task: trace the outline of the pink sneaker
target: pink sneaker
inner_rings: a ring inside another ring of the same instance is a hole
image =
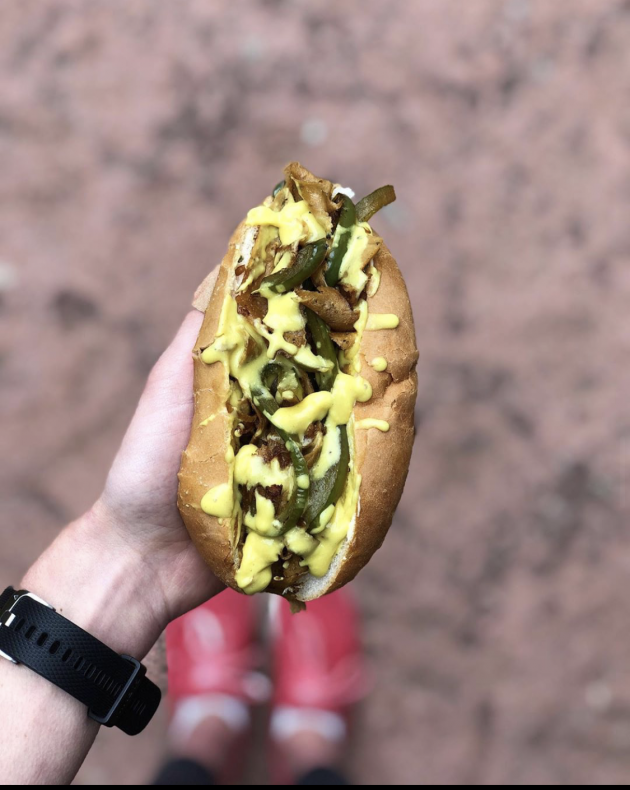
[[[293,780],[282,749],[282,742],[302,731],[315,731],[328,740],[335,742],[344,741],[348,736],[351,708],[366,696],[372,685],[363,655],[360,637],[360,618],[350,593],[346,588],[309,604],[306,611],[292,616],[288,603],[281,600],[272,623],[274,666],[274,691],[270,733],[272,739],[274,784],[290,784]]]
[[[242,767],[242,754],[247,742],[251,724],[250,705],[267,701],[270,696],[270,680],[256,670],[259,657],[256,641],[256,605],[254,599],[227,589],[208,602],[175,621],[167,628],[166,639],[171,717],[169,737],[174,752],[186,754],[194,732],[206,720],[217,716],[234,734],[234,752],[241,756],[238,760],[226,754],[225,764],[228,771]],[[225,783],[233,777],[229,775],[220,777]]]

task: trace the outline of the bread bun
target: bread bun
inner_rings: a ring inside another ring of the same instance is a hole
[[[416,366],[418,357],[412,311],[405,283],[394,258],[383,244],[372,261],[374,287],[368,288],[367,307],[369,315],[395,314],[401,321],[396,328],[372,329],[363,333],[359,352],[360,374],[372,387],[372,397],[367,403],[356,403],[353,414],[353,462],[360,477],[359,499],[347,533],[334,557],[327,574],[320,578],[300,570],[300,577],[291,583],[274,579],[266,591],[281,594],[293,601],[308,602],[333,591],[351,581],[381,545],[391,524],[405,485],[414,439],[414,413],[417,390]],[[194,393],[195,409],[190,441],[182,457],[178,502],[180,513],[197,550],[214,573],[228,586],[242,592],[235,578],[241,559],[237,521],[233,517],[219,518],[203,512],[200,504],[207,492],[221,485],[233,485],[232,422],[226,404],[230,396],[230,375],[225,363],[205,364],[201,355],[216,339],[225,300],[236,291],[238,277],[236,269],[248,266],[259,228],[241,223],[230,239],[228,250],[219,268],[208,277],[197,292],[194,305],[206,314],[194,350]],[[373,362],[380,359],[387,360],[386,370]],[[376,427],[384,423],[390,425],[387,433]]]

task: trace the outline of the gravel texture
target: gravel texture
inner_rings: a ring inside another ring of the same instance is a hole
[[[195,0],[2,0],[0,11],[0,420],[4,452],[0,461],[1,579],[13,582],[66,521],[80,513],[97,495],[149,369],[175,330],[197,284],[221,255],[235,223],[274,184],[284,163],[292,158],[363,193],[391,181],[400,199],[375,223],[404,269],[412,293],[421,355],[417,444],[408,488],[391,536],[355,586],[364,607],[366,643],[379,680],[361,718],[353,764],[355,778],[363,784],[624,784],[630,773],[630,597],[624,593],[629,573],[630,349],[630,175],[630,3],[626,0],[390,0],[215,2]],[[104,734],[79,777],[84,784],[143,783],[164,750],[161,721],[134,743],[114,733]]]

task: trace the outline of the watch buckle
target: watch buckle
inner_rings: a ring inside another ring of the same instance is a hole
[[[53,607],[35,594],[25,591],[16,591],[4,606],[0,607],[0,627],[10,627],[18,616],[13,612],[17,605],[25,598],[29,598],[42,605],[54,611]],[[7,660],[14,664],[18,664],[18,662],[10,656],[0,650],[0,658]]]

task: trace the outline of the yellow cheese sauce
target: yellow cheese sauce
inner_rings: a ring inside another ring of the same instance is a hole
[[[356,337],[354,344],[349,350],[340,354],[340,364],[343,370],[347,369],[357,375],[361,373],[361,367],[360,350],[364,334],[367,326],[369,315],[368,303],[365,301],[360,303],[358,308],[359,312],[359,317],[354,326]]]
[[[306,325],[306,319],[301,310],[298,298],[295,293],[291,292],[283,295],[277,295],[268,300],[268,312],[264,320],[264,324],[273,331],[267,335],[269,342],[269,347],[267,355],[269,359],[274,359],[279,351],[285,351],[293,357],[298,351],[298,347],[287,342],[284,337],[285,333],[303,331]]]
[[[378,357],[374,359],[368,364],[376,371],[379,372],[385,372],[388,367],[388,362],[386,358],[382,357]]]
[[[255,495],[256,509],[256,513],[252,514],[248,512],[245,514],[244,521],[245,526],[251,531],[256,533],[264,537],[278,537],[282,525],[276,518],[275,509],[272,502],[257,491]]]
[[[341,439],[337,425],[326,423],[326,433],[319,458],[312,471],[314,478],[320,480],[324,477],[327,471],[334,466],[339,463],[341,456]]]
[[[353,521],[356,517],[360,491],[361,478],[353,464],[345,492],[335,507],[328,524],[316,537],[318,545],[311,553],[304,555],[303,565],[307,567],[313,576],[320,578],[327,574],[333,560],[346,537]]]
[[[323,372],[331,370],[332,366],[328,361],[317,355],[316,356],[309,347],[303,346],[297,352],[294,356],[295,361],[307,370],[316,371],[323,371]]]
[[[317,534],[321,532],[327,527],[330,522],[335,511],[335,504],[329,506],[326,510],[324,510],[320,517],[318,527],[311,531],[313,535]]]
[[[296,527],[288,532],[284,537],[285,546],[293,553],[303,557],[314,551],[318,544],[317,540],[304,530]]]
[[[201,508],[208,515],[220,518],[227,518],[232,515],[234,508],[234,488],[232,482],[220,484],[208,491],[201,501]]]
[[[352,234],[348,246],[348,250],[343,259],[340,275],[340,280],[344,285],[348,285],[358,293],[362,293],[368,282],[368,276],[361,267],[362,256],[368,244],[368,236],[365,223],[361,225],[355,225],[351,232]]]
[[[274,268],[272,273],[274,274],[280,271],[289,267],[291,263],[293,258],[293,254],[291,250],[287,250],[282,252],[277,255],[274,261]]]
[[[359,501],[361,478],[352,460],[347,484],[341,499],[326,509],[311,534],[297,526],[281,537],[282,528],[272,502],[255,490],[255,513],[241,513],[239,486],[251,489],[282,486],[287,499],[298,489],[308,490],[311,482],[308,475],[296,476],[294,468],[282,469],[278,460],[266,464],[254,445],[246,445],[235,456],[230,446],[225,457],[230,469],[229,481],[207,491],[201,503],[203,511],[220,519],[233,518],[236,525],[234,539],[237,546],[241,528],[247,531],[235,580],[244,592],[251,594],[265,590],[272,580],[272,568],[285,548],[302,559],[302,565],[318,578],[326,575],[355,518]],[[252,391],[261,385],[262,372],[268,362],[283,354],[293,358],[303,369],[314,372],[328,372],[333,364],[307,346],[298,347],[284,339],[287,333],[305,331],[306,317],[294,292],[279,294],[264,289],[260,292],[268,301],[267,315],[253,325],[238,313],[237,303],[231,295],[226,296],[214,342],[200,353],[203,363],[210,365],[221,362],[234,381],[230,402],[234,408],[242,394],[252,401]],[[314,422],[324,421],[326,431],[320,456],[312,470],[315,479],[321,479],[341,458],[340,426],[347,425],[352,459],[354,455],[354,428],[387,431],[390,426],[383,420],[363,420],[354,425],[353,412],[357,403],[365,403],[372,398],[372,387],[361,375],[360,344],[365,331],[396,328],[400,322],[395,315],[370,315],[366,301],[358,305],[359,317],[355,326],[356,342],[350,350],[339,354],[340,370],[332,391],[313,392],[296,405],[282,405],[293,398],[301,385],[299,380],[289,383],[291,389],[278,394],[279,409],[270,419],[276,427],[293,436],[302,437]],[[265,252],[270,242],[278,238],[284,246],[313,242],[325,237],[325,231],[311,212],[305,199],[296,202],[286,189],[282,209],[276,211],[268,204],[250,210],[245,223],[258,228],[245,279],[238,290],[244,291],[265,272]],[[371,230],[367,222],[354,227],[341,270],[341,283],[360,293],[367,287],[371,297],[378,291],[381,276],[374,264],[362,265]],[[295,248],[276,253],[274,271],[291,266]],[[368,363],[379,372],[387,370],[387,359],[380,357]],[[217,415],[205,418],[201,425],[208,425]]]
[[[237,303],[232,296],[228,296],[225,301],[215,341],[201,353],[201,358],[204,363],[210,365],[220,361],[225,365],[230,375],[237,380],[244,394],[250,397],[251,393],[251,387],[260,381],[260,375],[266,362],[266,355],[262,354],[247,365],[243,364],[249,337],[258,343],[262,349],[263,342],[245,318],[238,313]]]
[[[330,411],[330,419],[338,426],[347,424],[350,420],[353,411],[357,402],[364,403],[370,400],[373,394],[372,389],[368,381],[360,377],[355,377],[342,373],[338,373],[332,392],[333,405]]]
[[[400,324],[400,318],[393,314],[370,314],[368,320],[366,329],[369,331],[375,331],[389,329],[396,329]]]
[[[238,289],[239,292],[245,292],[249,286],[265,272],[266,266],[265,254],[268,244],[278,238],[278,230],[272,226],[267,226],[259,229],[251,251],[251,258],[249,262],[248,275],[244,280]]]
[[[266,463],[258,453],[258,449],[253,445],[246,445],[241,448],[236,456],[234,464],[234,480],[236,484],[252,488],[258,485],[265,487],[280,485],[289,493],[293,490],[295,483],[295,475],[292,468],[282,469],[278,460],[274,458],[270,463]]]
[[[279,538],[265,538],[254,532],[250,532],[245,541],[241,562],[235,576],[236,583],[246,594],[253,594],[264,591],[269,585],[272,579],[271,567],[278,559],[285,543]]]
[[[356,423],[356,428],[365,430],[376,429],[382,432],[386,433],[390,431],[391,426],[387,421],[375,419],[364,419]]]
[[[317,221],[309,209],[308,203],[304,200],[296,202],[287,190],[287,201],[280,211],[275,211],[271,208],[266,206],[259,206],[249,211],[245,221],[247,225],[258,226],[274,226],[278,228],[280,240],[283,245],[289,245],[299,241],[311,243],[327,236],[325,230]]]
[[[317,421],[323,420],[330,410],[333,404],[333,395],[329,392],[315,392],[305,398],[302,402],[292,407],[281,408],[270,418],[274,425],[290,434],[303,436],[311,424]]]
[[[267,359],[275,359],[280,351],[295,358],[297,362],[307,369],[315,371],[325,371],[331,369],[331,364],[323,358],[315,354],[308,346],[299,347],[285,340],[285,333],[303,331],[306,325],[306,320],[301,310],[299,301],[295,293],[275,294],[271,291],[264,288],[260,292],[268,301],[268,312],[262,323],[256,320],[256,325],[260,332],[269,342],[269,347],[267,351]]]
[[[339,373],[336,380],[331,394],[332,400],[332,407],[325,424],[326,428],[326,434],[320,456],[312,471],[316,480],[322,479],[330,469],[339,462],[341,455],[341,444],[338,430],[339,426],[347,425],[357,402],[366,402],[370,400],[373,393],[369,382],[362,378]]]

